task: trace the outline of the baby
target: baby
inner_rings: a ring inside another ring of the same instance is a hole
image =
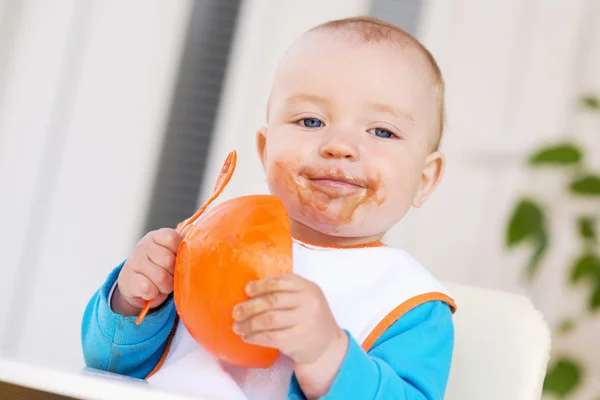
[[[441,180],[444,167],[444,156],[438,151],[444,120],[444,84],[439,68],[430,53],[412,36],[393,25],[366,16],[328,22],[312,29],[296,40],[278,65],[267,107],[267,124],[257,132],[258,154],[265,171],[270,192],[282,200],[290,216],[293,238],[294,273],[249,283],[246,290],[249,300],[234,307],[232,328],[245,342],[278,349],[281,355],[270,369],[247,369],[220,362],[200,349],[177,319],[172,297],[175,258],[182,236],[169,227],[148,233],[137,245],[128,259],[111,273],[102,288],[92,297],[83,317],[82,337],[85,360],[88,366],[148,380],[158,386],[185,386],[190,393],[203,394],[207,384],[199,372],[208,365],[222,380],[235,383],[225,398],[241,395],[253,399],[443,399],[452,357],[454,334],[452,315],[456,305],[441,286],[421,265],[402,250],[390,248],[380,242],[385,233],[403,217],[410,207],[421,207]],[[153,299],[152,310],[139,327],[134,320],[146,301]]]

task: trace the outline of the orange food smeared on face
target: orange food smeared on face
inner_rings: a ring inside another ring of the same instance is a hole
[[[364,194],[357,194],[347,199],[340,214],[340,219],[347,223],[351,222],[355,211],[358,207],[369,204],[376,203],[379,207],[385,200],[385,196],[378,197],[378,192],[383,186],[382,178],[380,176],[376,179],[370,179],[367,184],[366,190]]]
[[[302,207],[300,212],[318,223],[330,225],[335,231],[335,226],[351,223],[357,209],[362,206],[375,205],[379,206],[385,201],[385,197],[380,193],[384,186],[381,176],[364,180],[347,177],[342,171],[324,168],[299,168],[292,163],[287,163],[280,161],[274,161],[274,180],[284,183],[286,190],[295,196]],[[319,182],[320,177],[338,181],[348,181],[340,185],[346,190],[323,187]]]

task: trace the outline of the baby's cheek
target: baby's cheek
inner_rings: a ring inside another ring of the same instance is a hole
[[[290,172],[293,167],[293,163],[281,161],[273,161],[268,165],[267,172],[267,183],[272,193],[278,195],[283,195],[287,192],[292,192],[296,191],[296,184],[292,174]]]
[[[388,185],[385,189],[385,193],[381,194],[385,199],[380,205],[380,211],[388,215],[390,219],[394,218],[399,219],[408,211],[414,197],[414,187],[409,183],[405,182],[404,184],[400,183],[393,185]]]

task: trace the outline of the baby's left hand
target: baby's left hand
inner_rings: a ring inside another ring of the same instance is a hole
[[[245,342],[277,349],[288,356],[297,364],[311,364],[319,360],[329,348],[340,348],[339,341],[346,341],[346,335],[336,322],[321,290],[317,285],[294,274],[286,274],[251,282],[247,285],[246,292],[250,299],[234,307],[233,313],[234,323],[233,329]]]

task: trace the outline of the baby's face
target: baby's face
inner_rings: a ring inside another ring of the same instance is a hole
[[[403,217],[411,205],[420,206],[439,179],[442,171],[442,156],[431,149],[436,140],[434,130],[438,110],[428,66],[414,47],[397,48],[386,44],[360,44],[351,42],[340,33],[315,32],[303,36],[285,56],[276,74],[270,98],[268,124],[259,132],[258,143],[270,191],[282,199],[293,221],[292,226],[295,234],[313,232],[316,236],[377,240],[392,226]]]

